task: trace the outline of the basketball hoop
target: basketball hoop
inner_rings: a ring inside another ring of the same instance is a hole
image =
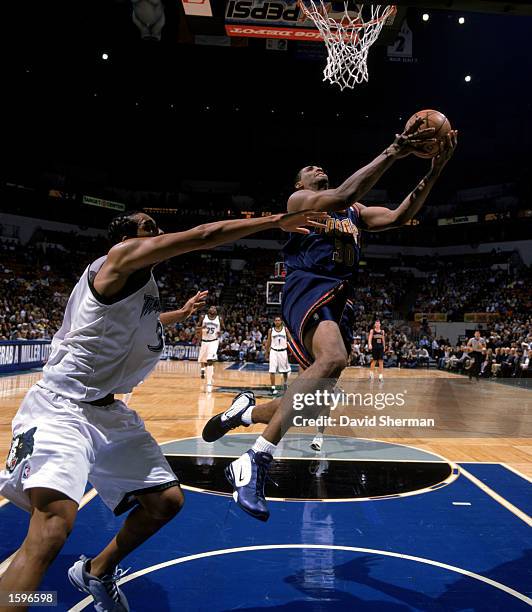
[[[275,278],[285,278],[286,276],[286,267],[284,262],[285,261],[275,262],[274,273]]]
[[[328,80],[332,84],[338,84],[342,90],[346,88],[352,88],[356,85],[368,80],[367,60],[369,47],[376,41],[386,21],[394,16],[397,10],[395,5],[382,5],[352,4],[347,1],[343,1],[344,11],[335,11],[332,7],[334,3],[321,0],[297,0],[298,5],[308,19],[312,20],[319,31],[325,43],[328,54],[327,64],[324,70],[324,81]]]

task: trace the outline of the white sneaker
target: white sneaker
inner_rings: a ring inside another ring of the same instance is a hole
[[[128,602],[124,594],[116,583],[130,570],[122,570],[117,566],[112,574],[108,574],[98,578],[92,575],[85,569],[89,559],[82,555],[78,561],[68,570],[68,578],[72,585],[82,592],[92,595],[94,602],[94,607],[97,612],[129,612],[129,607]]]
[[[379,375],[379,383],[383,383],[384,379],[383,380],[383,375]]]
[[[321,451],[323,443],[323,435],[319,433],[313,438],[313,439],[311,443],[310,444],[311,449],[318,452]]]
[[[207,384],[206,389],[207,393],[211,393],[213,389],[213,385],[211,384]]]

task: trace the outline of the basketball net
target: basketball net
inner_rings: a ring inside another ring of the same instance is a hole
[[[376,5],[354,4],[344,1],[344,11],[332,11],[332,3],[321,0],[297,0],[299,6],[307,18],[312,20],[319,31],[325,43],[328,54],[327,64],[324,70],[324,81],[339,85],[341,89],[352,88],[356,85],[368,80],[367,60],[369,47],[376,41],[386,20],[396,14],[396,5]]]

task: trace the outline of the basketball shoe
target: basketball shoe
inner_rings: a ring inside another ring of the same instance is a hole
[[[225,469],[226,478],[234,488],[233,497],[236,503],[247,513],[261,521],[267,521],[270,515],[266,502],[264,493],[265,483],[273,458],[271,454],[264,452],[257,452],[251,449],[242,456],[228,465]]]
[[[245,391],[238,394],[234,399],[231,405],[227,410],[212,417],[205,425],[202,434],[203,439],[207,442],[213,442],[219,439],[229,431],[240,426],[248,427],[251,423],[245,423],[241,418],[247,410],[255,406],[255,397],[253,391]]]
[[[107,574],[99,578],[90,574],[87,569],[90,559],[82,555],[68,571],[68,578],[72,585],[80,591],[92,595],[94,602],[94,606],[97,612],[129,612],[129,607],[128,602],[124,594],[116,583],[130,570],[122,570],[117,566],[112,574]]]
[[[313,439],[310,444],[311,449],[312,449],[317,452],[321,451],[323,443],[323,436],[321,433],[317,433]]]

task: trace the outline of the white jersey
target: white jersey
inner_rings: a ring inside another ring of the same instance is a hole
[[[62,325],[52,340],[52,352],[43,372],[42,386],[64,397],[88,402],[100,399],[111,393],[128,393],[148,375],[157,363],[164,346],[163,328],[159,319],[160,305],[158,288],[152,273],[143,286],[132,288],[131,293],[111,304],[105,304],[95,291],[91,283],[106,259],[105,255],[87,268],[74,288],[67,303]],[[135,280],[131,277],[130,284]]]
[[[217,316],[213,319],[210,319],[207,314],[203,319],[202,328],[202,341],[207,341],[211,342],[215,340],[218,340],[221,327],[219,316]]]
[[[271,348],[278,351],[283,350],[287,350],[287,341],[286,330],[283,324],[281,330],[276,330],[276,328],[272,326],[271,341]]]

